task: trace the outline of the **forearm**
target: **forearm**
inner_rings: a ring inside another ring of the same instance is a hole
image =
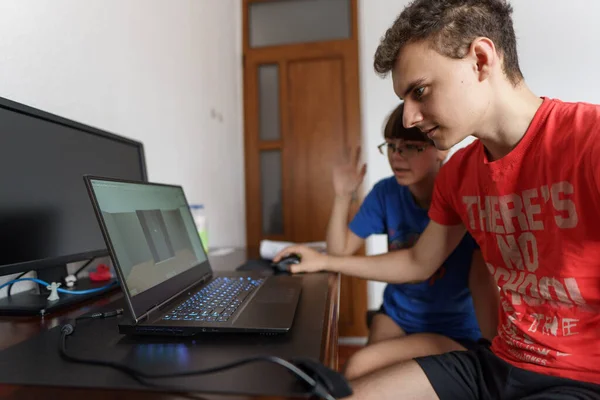
[[[329,255],[324,261],[322,269],[345,274],[361,278],[392,283],[402,283],[422,281],[428,278],[441,266],[443,262],[456,247],[464,235],[466,230],[463,225],[449,226],[444,226],[431,221],[413,247],[376,256],[360,257],[337,257]]]
[[[352,199],[351,195],[346,196],[336,196],[334,202],[332,211],[328,226],[327,235],[327,250],[329,254],[338,255],[348,255],[347,246],[348,230],[348,215]]]
[[[364,279],[379,281],[390,283],[403,283],[426,280],[429,275],[426,268],[419,265],[418,261],[414,257],[413,249],[406,249],[375,256],[345,257],[329,256],[327,260],[327,265],[326,270]]]
[[[444,226],[431,221],[418,240],[412,248],[395,251],[381,255],[364,257],[334,256],[330,254],[322,254],[302,245],[291,246],[283,250],[274,257],[275,262],[288,255],[295,254],[300,257],[301,262],[290,267],[292,273],[328,271],[337,272],[361,278],[392,283],[401,283],[423,281],[432,275],[441,265],[465,234],[465,229],[463,225],[449,226]]]

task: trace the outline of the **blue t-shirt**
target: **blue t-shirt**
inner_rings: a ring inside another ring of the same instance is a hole
[[[428,280],[419,283],[389,284],[384,288],[383,309],[407,334],[423,332],[440,334],[455,339],[464,339],[477,340],[482,336],[476,319],[468,283],[470,267],[473,252],[477,245],[470,235],[466,234],[460,243],[439,269]],[[359,211],[349,225],[350,230],[363,239],[373,234],[387,234],[389,251],[412,247],[429,222],[427,211],[416,204],[412,195],[407,187],[399,185],[394,176],[379,181],[365,199]]]

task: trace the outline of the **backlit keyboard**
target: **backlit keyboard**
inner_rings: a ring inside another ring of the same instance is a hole
[[[162,318],[163,320],[186,321],[225,322],[229,320],[249,297],[250,294],[263,283],[264,279],[253,279],[249,277],[217,277],[191,297]]]

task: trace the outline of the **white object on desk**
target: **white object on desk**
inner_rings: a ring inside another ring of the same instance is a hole
[[[74,286],[77,281],[77,279],[75,275],[71,274],[65,278],[65,282],[67,287],[70,288],[74,287]]]
[[[268,259],[272,259],[282,250],[290,246],[297,244],[292,242],[280,241],[262,240],[260,244],[260,254],[261,258]],[[306,246],[310,247],[318,251],[326,252],[326,242],[322,241],[320,242],[316,242],[300,243]]]
[[[218,248],[214,249],[211,249],[209,252],[209,256],[222,256],[233,253],[235,250],[235,248]]]
[[[55,301],[60,299],[57,290],[61,285],[61,283],[53,282],[52,282],[50,286],[49,284],[46,288],[51,291],[51,292],[48,298],[46,299],[49,301]]]

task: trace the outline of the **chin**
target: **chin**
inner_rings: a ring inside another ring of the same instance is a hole
[[[442,151],[447,151],[454,145],[445,138],[435,137],[436,138],[432,138],[434,145],[436,149]]]
[[[448,134],[448,132],[443,132],[444,134],[435,135],[432,139],[436,148],[439,150],[444,151],[450,150],[454,146],[459,143],[469,135],[464,136]]]
[[[453,139],[455,138],[441,137],[434,137],[432,139],[436,148],[437,149],[441,151],[446,151],[450,150],[453,146],[460,142],[463,139],[457,140]]]
[[[395,178],[398,184],[402,186],[408,186],[414,183],[415,183],[415,181],[414,177],[410,176],[402,177],[395,176]]]

